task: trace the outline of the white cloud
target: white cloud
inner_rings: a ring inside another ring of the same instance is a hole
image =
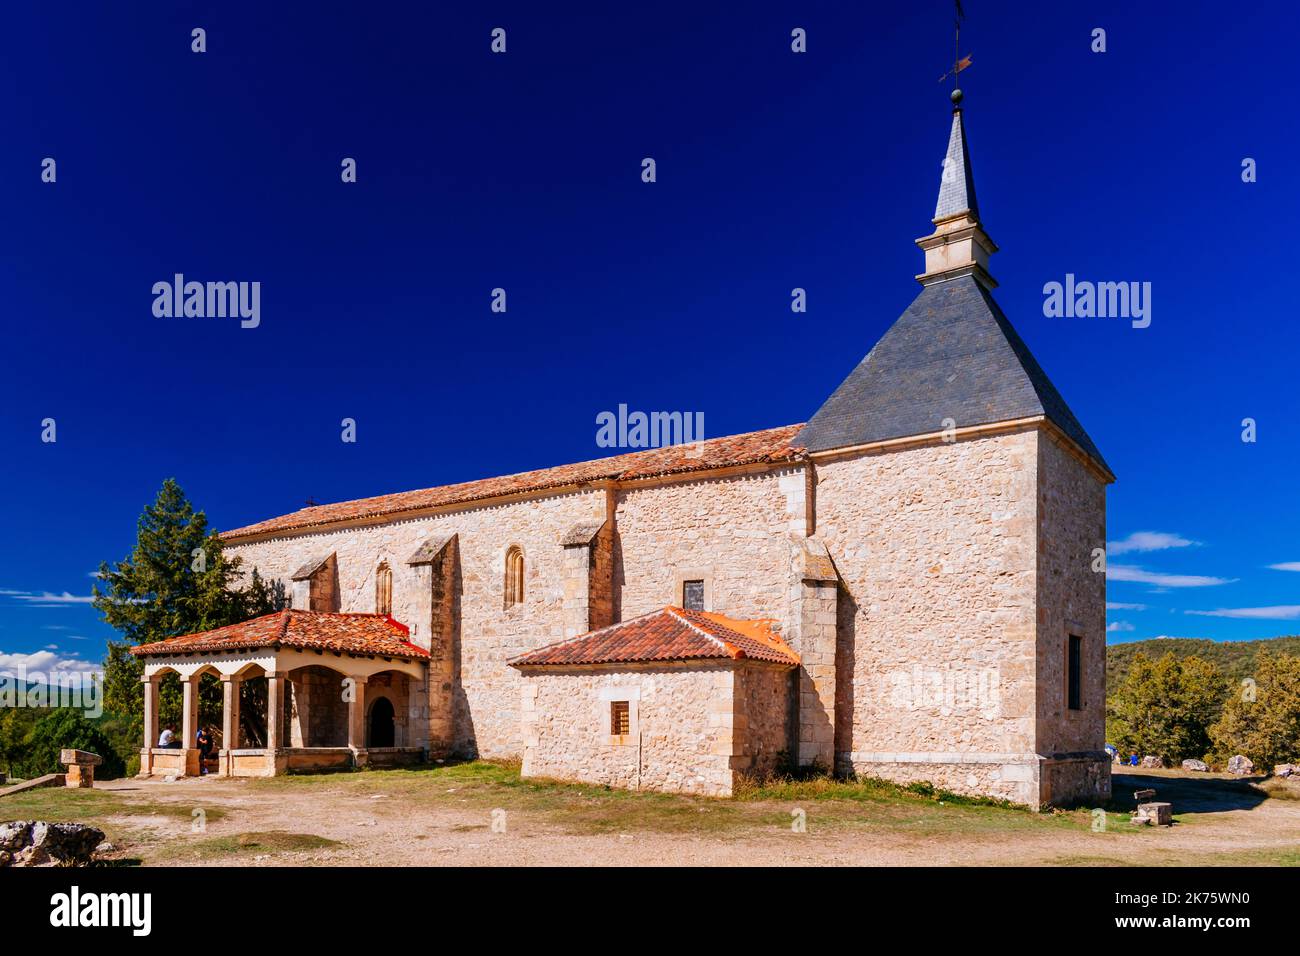
[[[102,668],[99,664],[68,657],[64,657],[47,650],[41,650],[27,654],[9,654],[0,652],[0,674],[18,675],[23,667],[28,675],[35,673],[46,675],[53,671],[88,674],[99,674]]]
[[[1157,635],[1153,640],[1206,640],[1207,638],[1200,636],[1194,637],[1162,635]]]
[[[1130,632],[1134,630],[1134,626],[1128,622],[1120,621],[1116,621],[1107,626],[1107,632]]]
[[[73,595],[65,590],[61,595],[46,591],[40,593],[10,589],[0,589],[0,595],[8,596],[18,601],[27,602],[30,607],[57,607],[76,604],[89,604],[93,601],[93,597],[89,595],[81,596]]]
[[[1300,561],[1294,562],[1286,562],[1269,565],[1268,568],[1274,570],[1296,572],[1300,572]]]
[[[1234,608],[1210,610],[1211,611],[1188,610],[1184,613],[1195,615],[1226,618],[1250,619],[1289,620],[1300,619],[1300,605],[1273,606],[1246,608]]]
[[[1126,553],[1155,551],[1192,546],[1199,543],[1171,533],[1140,531],[1130,534],[1126,539],[1107,542],[1107,552],[1112,556]]]
[[[1147,571],[1137,566],[1109,564],[1107,568],[1106,575],[1108,580],[1144,583],[1166,588],[1206,587],[1232,583],[1237,579],[1227,579],[1207,576],[1167,574]]]
[[[45,625],[41,628],[47,630],[62,631],[71,629],[66,625]]]
[[[1147,605],[1138,603],[1106,602],[1106,610],[1119,610],[1142,611],[1147,610]]]

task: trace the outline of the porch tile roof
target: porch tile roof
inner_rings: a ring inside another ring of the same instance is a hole
[[[131,654],[141,657],[201,653],[207,654],[272,647],[282,647],[360,655],[420,660],[429,658],[429,652],[409,642],[409,629],[388,616],[362,613],[333,613],[288,609],[208,631],[178,636],[131,647]]]
[[[519,667],[661,662],[699,660],[754,660],[791,666],[797,665],[801,659],[772,629],[771,622],[739,620],[713,613],[695,611],[669,606],[645,615],[532,651],[508,661],[509,666]]]

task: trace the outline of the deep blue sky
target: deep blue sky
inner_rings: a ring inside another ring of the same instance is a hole
[[[709,436],[805,420],[913,298],[948,133],[947,85],[935,83],[952,56],[950,2],[901,3],[367,4],[170,3],[22,5],[7,9],[0,43],[5,337],[0,375],[4,547],[0,557],[0,652],[98,659],[108,630],[87,605],[40,595],[86,596],[97,562],[127,554],[141,508],[172,475],[219,527],[233,527],[302,506],[597,457],[594,415],[612,408],[703,410]],[[1298,561],[1295,238],[1296,215],[1295,4],[967,3],[966,119],[983,219],[1002,250],[993,261],[999,301],[1120,476],[1108,495],[1111,539],[1152,531],[1195,543],[1110,557],[1167,580],[1109,582],[1111,610],[1112,640],[1158,636],[1261,637],[1297,631],[1300,574],[1266,566]],[[1042,285],[1065,276],[1153,282],[1151,328],[1136,331],[1125,320],[1043,318]],[[178,271],[194,279],[262,281],[262,323],[153,317],[151,286]],[[507,28],[508,54],[489,53],[489,30]],[[788,309],[793,286],[809,290],[806,316]],[[340,183],[342,157],[358,159],[359,183]],[[507,288],[509,312],[489,312],[490,289]],[[808,29],[809,53],[789,51],[794,26]],[[190,53],[192,27],[207,28],[208,53]],[[339,441],[341,418],[357,419],[358,443]],[[40,183],[40,161],[57,159],[58,184]],[[639,181],[644,156],[658,160],[658,183]],[[1258,443],[1240,441],[1242,418],[1258,419]],[[57,444],[39,441],[43,418],[57,419]],[[1259,182],[1241,182],[1242,158],[1257,159]],[[1107,53],[1090,52],[1092,28],[1107,29]],[[1186,575],[1231,582],[1189,588]]]

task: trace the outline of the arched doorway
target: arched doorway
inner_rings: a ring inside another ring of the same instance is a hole
[[[385,747],[393,747],[395,743],[394,709],[392,704],[386,697],[377,697],[370,710],[369,730],[367,746],[376,748]]]

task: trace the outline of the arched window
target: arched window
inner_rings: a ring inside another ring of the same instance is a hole
[[[505,564],[505,605],[508,607],[524,602],[524,558],[522,550],[517,546],[512,546],[506,551]]]
[[[392,615],[392,572],[385,560],[377,567],[375,583],[375,612],[384,615]]]

